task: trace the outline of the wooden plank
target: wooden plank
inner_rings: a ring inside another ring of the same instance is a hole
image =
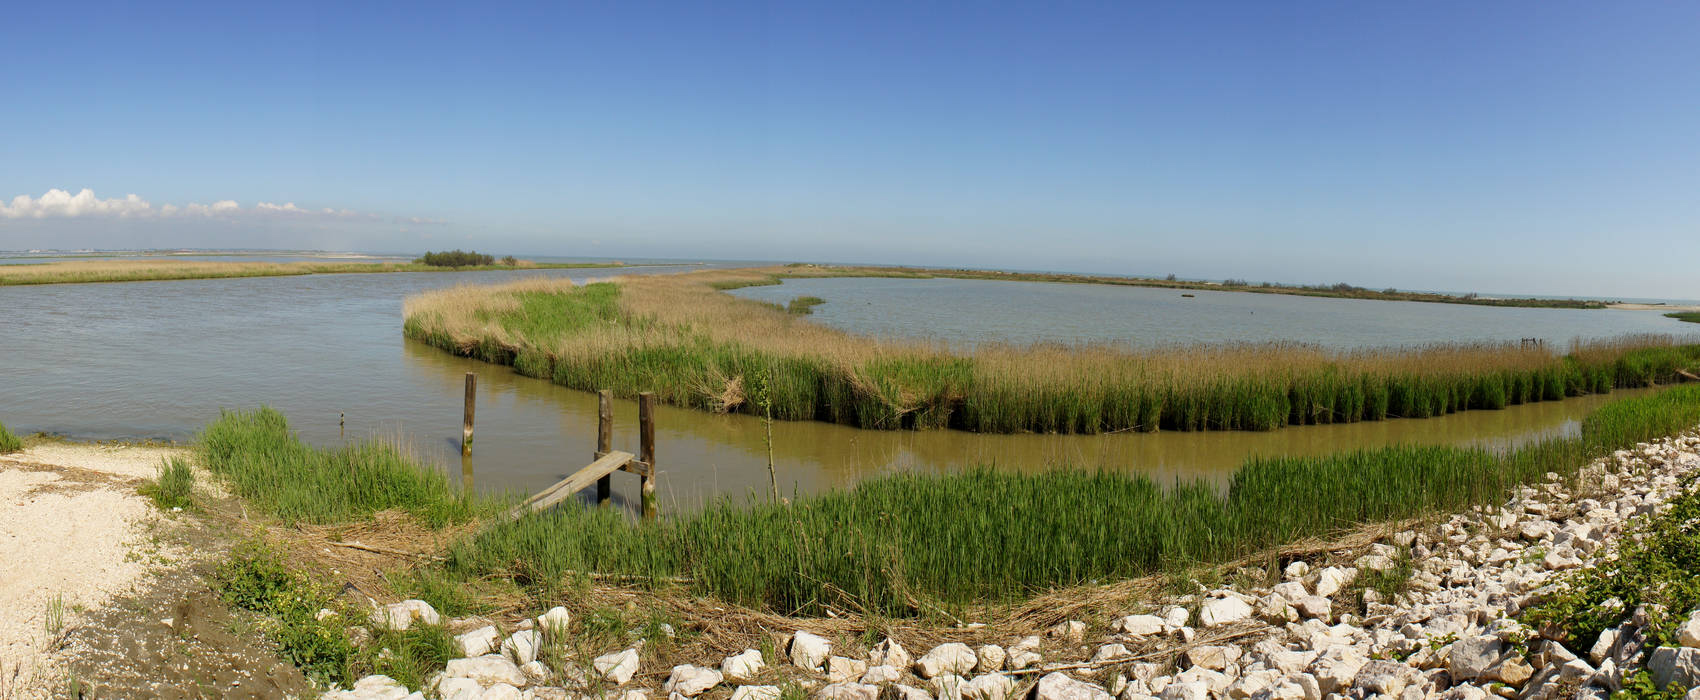
[[[630,462],[635,457],[630,452],[610,451],[590,464],[552,486],[529,498],[509,513],[510,519],[531,512],[543,510],[570,497]]]

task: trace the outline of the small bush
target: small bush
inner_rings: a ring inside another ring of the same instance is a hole
[[[23,448],[22,441],[17,437],[7,430],[4,424],[0,424],[0,454],[18,451]]]
[[[141,494],[150,498],[163,510],[170,510],[174,508],[188,509],[193,507],[194,474],[188,463],[181,458],[174,457],[163,461],[159,468],[159,477],[138,489]]]
[[[461,267],[486,266],[494,264],[495,258],[491,255],[477,253],[476,251],[462,251],[457,249],[452,251],[434,252],[428,252],[419,258],[415,262],[437,267]]]

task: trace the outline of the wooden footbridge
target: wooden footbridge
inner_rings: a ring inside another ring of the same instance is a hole
[[[510,519],[551,507],[596,484],[598,506],[611,505],[613,473],[617,471],[624,471],[639,475],[642,513],[646,520],[657,516],[655,484],[654,393],[647,392],[639,393],[639,455],[613,449],[613,396],[611,390],[600,390],[598,394],[598,443],[592,462],[551,486],[528,498],[505,515]],[[462,456],[470,456],[474,426],[476,374],[467,372],[462,447]]]

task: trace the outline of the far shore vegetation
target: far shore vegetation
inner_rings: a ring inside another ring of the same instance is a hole
[[[1686,322],[1700,323],[1700,312],[1690,311],[1686,312],[1675,312],[1663,314],[1667,317]]]
[[[267,410],[227,414],[204,431],[201,452],[207,468],[260,508],[289,522],[359,522],[383,507],[444,517],[422,519],[442,525],[465,522],[446,534],[445,558],[397,579],[399,597],[422,597],[444,610],[475,610],[478,598],[554,600],[591,575],[641,588],[672,589],[770,613],[817,615],[849,609],[871,617],[926,617],[937,611],[969,612],[1008,605],[1076,586],[1104,584],[1250,560],[1292,541],[1340,535],[1356,528],[1501,502],[1510,489],[1558,475],[1572,478],[1586,463],[1639,443],[1691,430],[1700,419],[1700,385],[1609,402],[1585,419],[1578,436],[1550,439],[1504,451],[1475,447],[1392,447],[1314,457],[1248,459],[1224,490],[1202,481],[1160,485],[1139,474],[1064,468],[1029,475],[985,467],[948,474],[894,474],[868,479],[848,489],[776,502],[764,495],[721,500],[700,511],[640,523],[614,510],[567,505],[509,520],[488,502],[472,504],[439,471],[393,453],[349,459],[383,447],[317,448],[299,444],[280,414]],[[278,498],[243,484],[287,484],[300,495]]]
[[[287,276],[318,274],[501,270],[529,270],[620,267],[621,263],[539,263],[507,257],[484,264],[459,266],[430,264],[418,261],[406,263],[328,262],[277,262],[197,261],[164,259],[71,261],[33,264],[0,264],[0,286],[75,283],[119,282]]]
[[[1298,285],[1231,279],[1219,281],[1183,280],[1172,274],[1160,279],[1143,277],[939,268],[847,266],[819,265],[797,263],[769,271],[768,280],[756,284],[776,284],[787,278],[834,276],[981,279],[1015,281],[1093,284],[1215,291],[1227,291],[1357,299],[1515,307],[1583,309],[1606,309],[1612,302],[1587,299],[1484,296],[1476,293],[1454,294],[1400,290],[1393,288],[1377,290],[1345,283],[1322,285]]]
[[[1234,345],[1138,350],[1116,345],[984,345],[964,353],[936,343],[884,339],[851,334],[809,322],[789,307],[734,297],[717,290],[778,282],[774,268],[630,277],[578,287],[566,280],[531,279],[498,286],[462,286],[411,296],[405,303],[404,332],[410,337],[460,355],[513,366],[520,373],[581,390],[609,389],[626,398],[648,390],[666,403],[716,412],[758,412],[749,394],[759,385],[767,386],[772,417],[785,420],[820,420],[876,429],[950,428],[991,433],[1039,432],[1078,433],[1166,430],[1270,430],[1290,425],[1420,418],[1673,382],[1700,369],[1700,346],[1682,346],[1663,336],[1638,336],[1578,344],[1562,352],[1540,345],[1485,343],[1344,352],[1293,344]],[[782,274],[842,276],[863,270],[782,268]]]

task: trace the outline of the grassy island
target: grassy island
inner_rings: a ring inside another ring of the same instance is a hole
[[[531,280],[497,286],[451,288],[413,296],[406,301],[404,331],[410,337],[461,355],[514,366],[518,372],[581,390],[611,389],[624,397],[651,390],[667,403],[717,412],[766,412],[750,400],[757,382],[766,382],[773,417],[789,420],[820,420],[878,429],[952,428],[972,431],[1088,433],[1137,430],[1273,429],[1290,425],[1427,417],[1675,381],[1700,367],[1700,346],[1679,346],[1662,337],[1635,337],[1578,345],[1562,355],[1543,347],[1488,343],[1342,353],[1304,345],[1280,344],[1190,347],[1143,351],[1112,345],[982,346],[971,352],[956,352],[939,344],[865,337],[827,328],[777,305],[734,297],[719,290],[777,282],[777,275],[853,276],[862,269],[789,267],[626,278],[579,287],[566,280]]]

